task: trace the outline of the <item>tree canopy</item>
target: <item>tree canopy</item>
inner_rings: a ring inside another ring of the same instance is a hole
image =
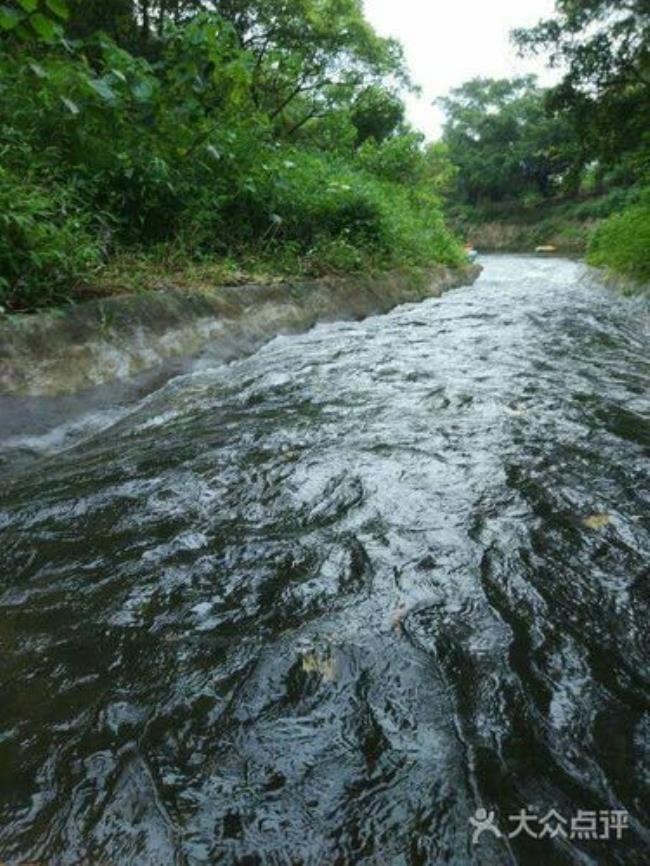
[[[548,56],[551,64],[565,70],[563,81],[549,93],[549,108],[570,111],[578,134],[584,141],[585,161],[596,157],[609,166],[620,161],[626,155],[634,171],[647,173],[650,147],[650,2],[646,0],[557,0],[555,17],[540,22],[533,28],[516,30],[513,37],[523,53],[534,53]]]
[[[473,203],[486,199],[496,200],[510,196],[523,195],[530,192],[546,196],[560,188],[570,174],[576,155],[566,119],[561,116],[549,116],[546,111],[544,91],[538,87],[533,75],[514,79],[474,79],[451,91],[449,96],[440,100],[446,115],[443,137],[454,165],[458,168],[458,181],[461,198]]]
[[[561,82],[545,91],[530,77],[507,80],[475,79],[456,89],[441,102],[448,119],[443,133],[452,159],[459,170],[458,195],[473,204],[485,199],[495,201],[535,194],[547,199],[557,194],[575,195],[588,178],[593,188],[602,190],[608,185],[628,186],[646,182],[650,176],[650,2],[643,0],[558,0],[554,16],[529,29],[519,29],[512,34],[522,53],[540,54],[548,59],[550,64],[564,70]]]

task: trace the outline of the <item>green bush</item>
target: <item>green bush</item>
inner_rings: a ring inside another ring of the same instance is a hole
[[[446,156],[426,151],[420,136],[402,127],[355,150],[350,105],[341,104],[331,116],[306,125],[297,138],[280,134],[272,116],[252,98],[251,77],[256,68],[231,29],[214,16],[200,16],[181,26],[169,25],[153,60],[132,55],[102,35],[66,46],[25,44],[0,48],[0,304],[11,309],[30,310],[74,297],[76,284],[91,280],[95,270],[116,254],[137,250],[143,256],[164,244],[201,263],[216,257],[250,261],[314,272],[462,262],[462,250],[443,224],[440,201],[433,193],[439,175],[445,173]],[[343,135],[339,150],[335,147],[334,128]]]
[[[641,191],[637,186],[628,188],[616,188],[599,197],[591,198],[573,205],[570,209],[571,214],[578,220],[605,219],[615,213],[619,212],[638,201]]]
[[[441,261],[454,265],[463,259],[457,243],[444,226],[438,201],[432,196],[408,190],[400,184],[378,179],[349,158],[256,141],[253,135],[241,129],[234,135],[245,143],[245,153],[233,160],[225,156],[187,181],[187,194],[180,210],[182,214],[180,233],[187,249],[200,256],[221,255],[240,257],[256,253],[266,259],[273,255],[284,260],[306,258],[301,266],[321,271],[330,263],[334,270],[357,269],[371,265],[389,267],[403,263],[425,265]],[[285,248],[291,253],[287,258],[282,252]]]
[[[293,151],[282,155],[280,159],[272,162],[260,184],[264,201],[261,209],[276,219],[277,229],[275,233],[277,239],[296,240],[305,252],[321,238],[344,238],[347,242],[370,248],[381,249],[383,244],[383,214],[374,180],[351,168],[338,158],[314,153]]]
[[[0,167],[0,306],[6,309],[35,309],[41,306],[65,302],[70,298],[77,281],[88,274],[101,260],[99,234],[91,219],[80,204],[74,190],[55,184],[46,186],[19,180]]]
[[[425,170],[425,164],[420,135],[413,133],[388,139],[379,143],[372,140],[366,141],[359,150],[359,161],[362,167],[371,173],[383,179],[398,183],[417,184],[422,181]]]
[[[612,216],[597,229],[590,243],[587,258],[588,263],[594,266],[607,268],[613,272],[643,283],[650,282],[650,195],[646,193],[640,204],[632,206],[623,212]]]

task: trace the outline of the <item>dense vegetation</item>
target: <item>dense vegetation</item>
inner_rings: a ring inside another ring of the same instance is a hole
[[[217,278],[240,267],[314,273],[462,261],[462,249],[444,226],[439,199],[454,175],[441,145],[429,145],[406,124],[400,92],[411,86],[399,44],[377,36],[363,16],[361,0],[81,0],[4,0],[0,7],[0,306],[7,310],[31,310],[111,285],[128,285],[130,271],[140,275],[140,284],[163,262],[165,268],[212,267]]]
[[[650,203],[647,192],[643,200],[619,213],[612,216],[596,230],[591,240],[588,258],[589,262],[595,266],[606,267],[626,277],[650,284]]]
[[[508,80],[473,79],[441,101],[448,118],[443,137],[458,174],[453,196],[456,224],[466,232],[491,221],[517,224],[521,230],[513,235],[515,242],[528,245],[553,239],[567,249],[588,251],[588,261],[642,280],[648,279],[649,259],[650,187],[650,4],[645,0],[557,0],[555,16],[530,30],[517,31],[513,36],[523,52],[540,53],[567,70],[558,86],[545,91],[530,77]]]
[[[365,19],[359,0],[0,0],[0,310],[30,310],[87,294],[175,282],[213,282],[243,278],[242,271],[320,273],[462,261],[462,249],[443,223],[441,197],[449,196],[453,221],[460,234],[489,221],[517,222],[521,227],[520,243],[528,245],[556,237],[568,249],[583,250],[590,242],[589,260],[638,278],[648,278],[647,227],[650,217],[650,8],[646,0],[557,0],[555,17],[514,35],[523,52],[540,52],[567,70],[559,86],[545,91],[530,77],[501,81],[478,79],[463,84],[442,101],[447,117],[443,143],[427,145],[405,120],[402,94],[412,87],[399,43],[379,37]]]

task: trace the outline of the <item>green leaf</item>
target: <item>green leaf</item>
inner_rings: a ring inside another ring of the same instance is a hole
[[[38,5],[38,0],[18,0],[19,5],[28,13],[32,13],[37,9]]]
[[[19,23],[23,17],[22,13],[19,12],[6,6],[2,6],[0,9],[0,29],[7,31],[13,30]]]
[[[139,102],[148,102],[153,95],[153,88],[149,82],[145,80],[143,80],[136,83],[131,87],[131,91],[135,99]]]
[[[80,113],[80,109],[78,105],[72,100],[66,97],[61,96],[61,101],[71,113],[76,116]]]
[[[57,34],[58,28],[52,20],[40,13],[34,13],[29,19],[30,24],[36,33],[44,40],[49,42],[53,40]]]
[[[104,79],[96,78],[89,78],[88,82],[94,91],[106,101],[111,102],[115,101],[115,93],[110,87]]]
[[[63,20],[68,20],[69,16],[69,9],[65,0],[46,0],[47,7],[56,15]]]
[[[31,69],[38,78],[44,79],[48,77],[48,74],[44,68],[39,64],[35,62],[29,64]]]
[[[30,41],[32,38],[32,32],[27,28],[26,23],[29,19],[24,18],[17,26],[14,31],[19,38],[23,41]]]

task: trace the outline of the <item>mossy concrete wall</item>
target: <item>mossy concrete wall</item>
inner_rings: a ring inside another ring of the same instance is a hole
[[[13,318],[0,324],[0,393],[34,396],[71,394],[151,370],[169,359],[196,354],[207,347],[224,361],[246,354],[278,334],[305,331],[320,322],[360,318],[388,311],[396,305],[438,296],[445,290],[474,282],[482,269],[473,265],[456,269],[438,268],[426,271],[398,271],[382,274],[267,285],[251,285],[218,288],[208,292],[168,291],[91,301],[49,312]]]
[[[533,253],[538,246],[553,246],[559,254],[574,256],[582,256],[587,248],[590,236],[598,223],[593,220],[582,222],[574,222],[568,221],[558,226],[543,222],[539,223],[489,222],[464,227],[462,232],[479,252],[488,253]]]
[[[514,252],[525,253],[534,252],[537,246],[547,245],[555,247],[558,253],[569,255],[583,255],[587,247],[589,237],[597,225],[596,221],[575,222],[567,221],[560,226],[544,223],[534,224],[494,221],[464,227],[463,232],[475,248],[482,252]]]

